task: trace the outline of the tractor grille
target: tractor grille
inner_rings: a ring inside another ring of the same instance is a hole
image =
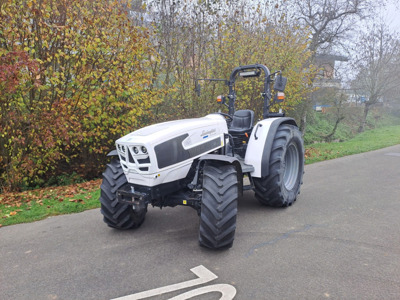
[[[139,150],[143,146],[137,146],[125,145],[117,144],[117,149],[121,162],[122,167],[127,170],[127,169],[136,171],[145,172],[149,171],[149,167],[151,166],[151,162],[150,157],[148,153],[144,153]],[[139,153],[135,153],[135,149]]]

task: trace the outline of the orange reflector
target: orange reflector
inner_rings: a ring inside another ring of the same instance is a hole
[[[222,96],[221,95],[217,97],[217,102],[220,103],[222,102]]]
[[[285,94],[282,92],[278,92],[277,95],[277,99],[280,100],[284,100],[285,98]]]
[[[249,137],[247,131],[246,133],[245,131],[245,135],[248,139]]]

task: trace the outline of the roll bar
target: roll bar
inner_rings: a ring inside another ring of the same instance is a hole
[[[230,76],[229,80],[221,79],[214,79],[208,78],[200,79],[196,79],[195,84],[195,91],[198,96],[200,95],[200,86],[197,82],[201,80],[208,81],[222,81],[229,87],[228,102],[229,115],[233,116],[235,112],[235,108],[236,94],[234,87],[236,79],[238,75],[245,78],[252,77],[259,77],[263,71],[264,75],[264,83],[262,95],[264,104],[263,105],[263,118],[265,119],[270,116],[269,107],[270,109],[271,93],[270,84],[273,80],[271,77],[279,73],[278,81],[275,81],[274,90],[283,92],[286,84],[287,79],[281,75],[281,71],[278,71],[271,74],[269,70],[265,65],[259,64],[255,64],[251,65],[248,65],[236,67],[232,72]]]
[[[265,65],[259,64],[255,64],[253,65],[249,65],[236,67],[232,72],[229,81],[228,80],[229,92],[228,96],[229,102],[228,106],[229,110],[229,115],[234,115],[235,109],[236,93],[234,89],[234,85],[238,74],[242,72],[245,73],[245,72],[250,73],[251,70],[256,71],[253,76],[251,74],[242,77],[257,77],[261,75],[261,69],[264,73],[264,86],[262,94],[263,99],[264,103],[263,108],[263,119],[268,118],[269,114],[269,110],[271,95],[270,86],[271,80],[271,76],[269,69]]]

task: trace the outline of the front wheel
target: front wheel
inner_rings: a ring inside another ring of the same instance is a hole
[[[199,241],[200,245],[206,247],[214,249],[223,248],[228,248],[232,246],[235,234],[237,209],[238,189],[238,184],[237,173],[235,167],[231,165],[214,162],[206,162],[203,171],[203,187],[201,207],[199,235]]]
[[[147,207],[138,211],[135,211],[132,206],[127,204],[118,202],[117,197],[117,190],[126,190],[130,188],[120,163],[119,159],[113,159],[110,164],[108,164],[104,173],[103,174],[103,180],[101,186],[101,194],[100,198],[101,206],[101,212],[103,215],[103,221],[109,226],[118,229],[127,229],[139,227],[143,222],[147,211]]]
[[[304,170],[304,149],[303,142],[300,131],[294,125],[283,124],[278,127],[272,146],[269,164],[269,175],[262,178],[254,178],[255,192],[256,197],[261,204],[276,207],[286,207],[292,205],[300,191]]]

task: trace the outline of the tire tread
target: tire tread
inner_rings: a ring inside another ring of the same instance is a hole
[[[122,189],[128,185],[128,182],[118,159],[113,159],[111,163],[107,164],[105,172],[103,174],[103,180],[100,187],[101,193],[99,201],[101,202],[101,212],[104,222],[110,227],[118,229],[126,229],[137,228],[143,223],[147,209],[140,212],[135,212],[130,205],[118,202],[116,195],[117,190]]]
[[[202,246],[214,249],[231,247],[233,243],[236,226],[238,187],[237,173],[235,168],[231,165],[226,165],[214,162],[207,162],[203,171],[203,192],[201,213],[200,217],[199,242]]]
[[[300,186],[302,183],[302,178],[304,171],[304,147],[301,139],[296,139],[300,145],[298,145],[299,155],[301,155],[300,161],[299,182],[295,188],[295,194],[291,193],[290,196],[284,191],[283,176],[282,162],[285,158],[285,152],[288,145],[295,135],[299,138],[300,134],[296,126],[285,124],[281,124],[276,133],[271,150],[269,165],[269,175],[261,178],[253,178],[254,180],[255,195],[259,202],[264,205],[276,207],[286,207],[291,205],[296,200],[296,196],[300,193]]]

